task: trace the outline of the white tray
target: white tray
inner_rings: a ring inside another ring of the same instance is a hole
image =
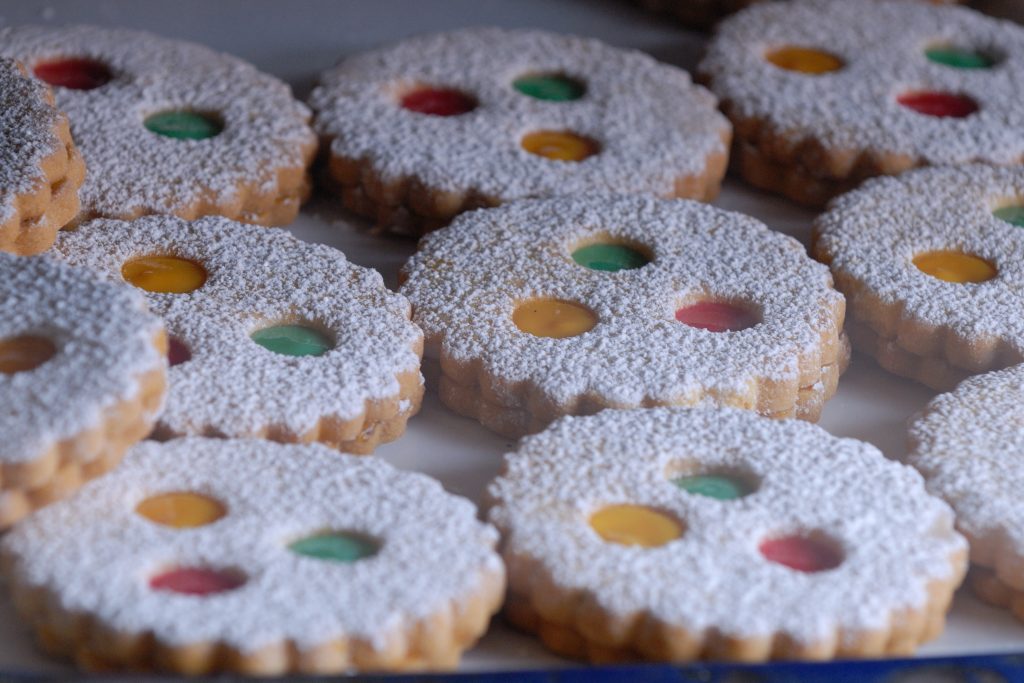
[[[37,23],[85,23],[142,28],[170,37],[194,40],[238,55],[291,82],[300,96],[304,96],[318,73],[342,56],[415,33],[473,25],[531,26],[595,36],[612,44],[643,49],[663,60],[691,69],[699,56],[704,38],[618,2],[591,0],[370,0],[339,2],[296,0],[286,4],[261,0],[185,0],[167,1],[107,0],[101,3],[49,2],[44,6],[13,0],[0,0],[0,21],[6,24]],[[439,479],[449,491],[478,501],[487,483],[498,471],[501,455],[515,444],[489,432],[476,423],[447,411],[429,390],[422,409],[399,441],[380,447],[376,455],[401,468],[419,470]],[[904,453],[905,422],[934,395],[929,390],[881,371],[870,359],[855,354],[851,367],[840,381],[838,393],[826,406],[820,425],[835,435],[871,441],[891,458]],[[330,198],[317,197],[290,228],[301,239],[329,244],[344,251],[353,262],[381,270],[389,287],[395,287],[398,269],[416,246],[408,239],[368,234],[365,223],[336,209]],[[986,607],[962,590],[955,600],[944,636],[920,649],[920,656],[1010,652],[1024,652],[1024,626],[1004,611]],[[547,653],[534,639],[515,632],[496,620],[487,636],[464,657],[463,670],[483,670],[558,667],[574,664]],[[772,227],[807,242],[814,214],[781,200],[751,190],[729,179],[716,206],[754,215]],[[67,672],[69,667],[38,655],[5,594],[0,599],[0,672]],[[991,9],[1024,20],[1024,9],[1015,0],[992,0]]]

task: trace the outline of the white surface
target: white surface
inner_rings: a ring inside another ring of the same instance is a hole
[[[91,23],[145,28],[172,37],[194,40],[234,53],[291,82],[300,96],[304,96],[318,73],[341,56],[419,32],[474,25],[531,26],[595,36],[616,45],[640,48],[667,62],[691,68],[699,55],[702,38],[614,0],[371,0],[340,2],[297,0],[287,4],[264,0],[180,0],[173,2],[118,0],[36,3],[0,0],[0,19],[4,23]],[[498,469],[501,455],[515,444],[488,432],[475,422],[450,414],[429,391],[421,413],[411,421],[405,437],[376,451],[379,456],[400,467],[420,470],[440,479],[448,490],[476,500]],[[881,371],[870,359],[855,355],[851,368],[842,379],[836,397],[827,404],[820,424],[834,434],[868,440],[894,458],[904,453],[905,421],[933,396],[929,390]],[[410,240],[368,234],[365,225],[335,209],[330,199],[316,198],[291,228],[301,238],[340,247],[354,262],[379,269],[394,288],[398,269],[415,247]],[[1024,651],[1024,626],[1002,611],[986,607],[962,592],[957,598],[944,636],[920,650],[922,655]],[[569,664],[545,652],[533,639],[510,631],[497,621],[485,638],[463,661],[466,670],[531,667]],[[776,229],[806,241],[814,214],[729,181],[716,205],[754,215]],[[0,670],[66,671],[64,665],[42,658],[33,650],[29,633],[15,617],[6,596],[0,601]]]

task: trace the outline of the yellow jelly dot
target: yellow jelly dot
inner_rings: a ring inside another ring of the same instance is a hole
[[[526,135],[521,142],[523,149],[532,154],[554,160],[579,162],[597,153],[598,149],[597,143],[590,139],[572,132],[548,131],[538,131]]]
[[[682,525],[676,520],[664,514],[644,506],[623,504],[603,508],[591,516],[589,522],[594,531],[606,541],[624,545],[647,547],[658,547],[681,537],[684,530]]]
[[[914,257],[913,262],[916,267],[926,274],[944,281],[956,283],[978,283],[987,281],[995,277],[997,273],[995,266],[985,260],[975,256],[954,251],[935,251],[920,254]]]
[[[122,265],[122,275],[125,281],[146,291],[158,293],[187,293],[198,289],[205,283],[207,276],[205,269],[197,263],[187,259],[171,256],[145,256],[128,261]]]
[[[840,69],[843,65],[843,61],[834,55],[817,49],[793,46],[785,46],[768,52],[764,57],[772,64],[783,69],[805,74],[816,75],[832,72]]]
[[[597,316],[586,307],[575,303],[551,299],[535,299],[520,304],[513,313],[513,321],[520,330],[539,337],[564,338],[580,335],[592,329],[597,323]]]
[[[13,374],[32,370],[40,366],[54,356],[56,352],[56,347],[49,339],[33,335],[24,335],[0,340],[0,373],[7,374]]]
[[[226,515],[226,508],[218,501],[205,495],[188,492],[174,492],[149,497],[137,505],[136,512],[151,521],[161,525],[182,529],[204,526],[214,522]]]

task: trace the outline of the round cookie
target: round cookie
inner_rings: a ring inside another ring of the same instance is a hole
[[[37,77],[55,86],[57,105],[68,114],[74,136],[90,170],[82,189],[79,222],[97,216],[126,219],[154,213],[172,214],[191,219],[211,213],[260,224],[284,224],[293,220],[310,186],[306,170],[315,154],[316,138],[308,124],[310,110],[293,98],[288,85],[236,58],[192,43],[170,40],[140,31],[83,26],[55,27],[26,26],[0,30],[0,54],[21,60]]]
[[[816,419],[848,362],[849,350],[842,329],[845,305],[826,268],[808,258],[798,241],[770,230],[755,219],[690,201],[620,196],[526,200],[463,215],[447,228],[421,240],[420,249],[405,266],[401,291],[412,301],[415,321],[424,329],[429,356],[441,360],[440,397],[447,406],[506,436],[537,432],[560,415],[593,413],[601,409],[716,402],[751,409],[770,416]]]
[[[407,419],[418,411],[423,391],[419,368],[423,334],[410,320],[409,302],[385,289],[380,273],[349,263],[341,252],[326,246],[301,242],[285,231],[271,231],[210,216],[191,222],[171,216],[149,216],[130,222],[100,219],[58,236],[57,254],[74,264],[92,269],[109,280],[128,281],[145,290],[152,309],[163,317],[172,338],[167,405],[155,430],[158,439],[189,434],[234,437],[261,437],[279,441],[319,441],[353,453],[369,453],[379,444],[402,435]]]
[[[113,468],[130,445],[148,435],[162,405],[166,383],[166,334],[158,318],[147,311],[143,298],[127,287],[101,282],[87,273],[46,257],[20,257],[0,252],[0,406],[0,530],[5,530],[30,512],[68,495],[84,481]]]
[[[748,183],[817,207],[871,176],[896,174],[921,165],[956,165],[978,162],[1014,166],[1024,157],[1024,96],[1016,85],[1024,76],[1024,27],[967,9],[896,0],[794,0],[759,4],[722,22],[699,69],[736,128],[731,162]]]
[[[47,651],[73,657],[81,668],[162,669],[190,675],[218,671],[265,675],[456,667],[461,653],[483,633],[504,592],[504,568],[495,550],[496,531],[477,520],[473,504],[445,492],[439,483],[421,474],[402,472],[379,460],[342,457],[319,445],[283,445],[257,440],[218,440],[191,437],[162,444],[148,441],[135,447],[116,472],[83,488],[80,494],[33,517],[2,539],[2,560],[19,611],[33,626]]]
[[[607,410],[594,416],[563,418],[541,434],[524,438],[488,491],[495,504],[488,515],[500,532],[510,584],[504,613],[515,625],[539,635],[547,647],[563,655],[596,661],[724,659],[758,661],[771,658],[820,659],[907,654],[942,631],[945,612],[965,570],[967,547],[954,528],[950,507],[927,494],[921,478],[912,468],[889,461],[870,444],[834,437],[818,427],[795,420],[770,420],[740,409],[656,409],[623,411]]]
[[[886,370],[912,378],[938,390],[949,390],[968,375],[1024,362],[1024,186],[1024,170],[972,165],[960,167],[919,169],[893,178],[878,178],[836,200],[815,223],[815,256],[831,267],[838,288],[846,295],[850,310],[849,332],[855,347],[873,355]]]
[[[46,250],[52,245],[58,230],[74,218],[79,209],[78,191],[85,177],[85,166],[72,140],[67,118],[55,108],[52,92],[42,84],[28,76],[21,65],[10,59],[0,59],[0,250],[21,255],[35,254]]]
[[[310,101],[317,113],[315,124],[329,156],[327,176],[347,207],[374,220],[381,227],[420,234],[446,224],[459,212],[525,197],[620,192],[711,200],[717,193],[725,168],[731,130],[709,93],[691,82],[687,72],[658,62],[641,53],[613,48],[596,40],[532,30],[474,29],[411,38],[394,46],[352,57],[324,74]]]
[[[922,472],[932,493],[946,500],[955,510],[957,529],[969,539],[972,570],[969,581],[980,596],[989,602],[1010,608],[1017,617],[1024,620],[1024,527],[1024,508],[1019,503],[1019,492],[1022,482],[1020,462],[1024,449],[1024,408],[1024,366],[1019,366],[967,379],[952,392],[937,396],[910,425],[910,449],[906,461]]]

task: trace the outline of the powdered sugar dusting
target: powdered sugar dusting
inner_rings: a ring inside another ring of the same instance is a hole
[[[138,395],[142,376],[161,367],[166,362],[153,344],[162,327],[158,318],[147,312],[144,299],[128,287],[101,282],[87,273],[47,257],[19,257],[0,253],[0,340],[33,334],[50,340],[58,350],[52,358],[33,370],[10,374],[0,373],[0,462],[29,462],[47,453],[56,444],[102,424],[107,412],[119,403]]]
[[[1024,354],[1024,230],[994,216],[993,210],[1003,205],[1024,203],[1024,170],[973,165],[967,167],[922,169],[896,177],[875,179],[835,201],[828,212],[816,221],[819,251],[828,256],[839,281],[851,281],[857,284],[847,294],[854,314],[861,318],[869,304],[865,294],[901,309],[904,318],[946,328],[965,341],[982,338],[998,340],[1021,359]],[[961,251],[989,261],[998,271],[997,278],[974,284],[946,282],[923,273],[911,262],[916,254],[941,250]]]
[[[864,630],[887,628],[894,612],[927,607],[929,581],[955,581],[961,569],[950,558],[966,550],[965,540],[952,530],[953,512],[941,501],[926,494],[922,478],[912,468],[889,461],[870,444],[834,437],[818,427],[796,420],[775,421],[734,409],[656,409],[640,411],[604,411],[594,416],[562,418],[544,433],[523,439],[518,450],[505,456],[505,471],[488,490],[496,503],[489,516],[503,534],[503,553],[509,562],[511,589],[521,591],[537,577],[516,575],[515,558],[532,558],[553,583],[570,594],[581,592],[615,615],[646,614],[699,635],[711,629],[730,637],[764,637],[779,632],[807,644],[830,638],[838,631],[851,637]],[[590,527],[586,519],[603,506],[626,503],[650,506],[679,518],[687,526],[682,538],[653,550],[604,542]],[[837,569],[804,574],[764,560],[757,548],[764,539],[818,530],[838,543],[845,558]],[[670,482],[672,475],[722,471],[743,471],[760,482],[754,494],[727,502],[685,493]]]
[[[105,64],[113,73],[112,81],[92,91],[55,88],[58,107],[68,114],[74,138],[90,170],[81,191],[82,214],[121,217],[142,213],[174,213],[203,202],[222,204],[240,201],[239,188],[274,195],[277,191],[279,170],[305,167],[304,148],[316,143],[308,122],[310,111],[292,98],[289,86],[236,58],[194,44],[169,40],[144,32],[81,26],[66,28],[20,27],[0,31],[0,54],[17,58],[31,68],[40,62],[63,57],[92,58]],[[224,131],[206,140],[179,140],[149,132],[142,124],[148,115],[175,108],[214,114],[223,121]]]
[[[133,258],[150,255],[174,255],[198,262],[209,276],[202,288],[187,294],[146,293],[152,309],[165,319],[169,334],[181,340],[192,351],[191,361],[170,368],[167,407],[159,424],[176,433],[214,433],[227,436],[249,436],[270,425],[282,425],[298,436],[313,428],[321,417],[357,418],[369,401],[396,398],[401,390],[396,374],[418,369],[420,330],[409,321],[410,307],[404,298],[387,290],[378,272],[350,264],[341,252],[326,246],[302,242],[286,232],[244,225],[217,216],[190,222],[170,216],[152,216],[133,221],[95,220],[57,238],[56,252],[71,263],[94,269],[108,279],[120,281],[122,264]],[[281,323],[308,324],[326,333],[336,346],[321,356],[293,357],[270,352],[248,338],[255,330]]]
[[[347,158],[368,160],[385,179],[417,178],[429,189],[453,192],[471,191],[502,201],[523,197],[600,192],[674,193],[676,178],[705,173],[708,155],[727,153],[722,137],[728,135],[729,124],[715,109],[716,101],[706,90],[692,84],[687,72],[658,62],[640,52],[617,49],[595,40],[531,30],[510,31],[478,28],[414,38],[384,49],[353,57],[324,74],[311,99],[318,133],[331,139],[331,153]],[[520,147],[522,136],[537,130],[567,130],[598,140],[602,152],[579,163],[553,161],[530,154]],[[401,92],[419,85],[460,89],[478,100],[478,107],[470,113],[451,117],[426,116],[405,110],[397,103]],[[511,85],[517,77],[538,73],[564,74],[581,80],[587,88],[584,98],[569,102],[542,101],[519,93]]]
[[[14,573],[20,582],[47,589],[66,611],[90,613],[119,632],[152,632],[158,640],[175,645],[220,641],[248,653],[286,639],[305,649],[343,637],[364,638],[379,646],[401,629],[474,594],[487,574],[502,574],[501,562],[493,549],[497,539],[494,529],[477,521],[473,504],[445,492],[438,482],[420,474],[399,471],[381,461],[344,456],[319,445],[296,446],[253,440],[213,440],[194,437],[163,443],[145,442],[134,447],[116,471],[83,487],[78,494],[35,515],[3,538],[3,553],[15,561]],[[215,498],[227,507],[227,516],[207,526],[182,530],[153,524],[133,511],[139,502],[152,495],[181,491],[197,492]],[[235,568],[248,577],[241,589],[200,598],[151,590],[149,577],[173,566]],[[350,564],[303,557],[286,549],[291,542],[324,531],[356,532],[376,539],[381,546],[377,555]]]
[[[759,4],[723,22],[700,68],[716,95],[728,104],[733,117],[764,120],[771,129],[791,140],[794,149],[807,138],[818,140],[828,150],[908,155],[915,163],[940,165],[981,161],[1000,164],[1018,163],[1024,155],[1024,96],[1019,84],[1024,75],[1024,27],[962,8],[911,2],[875,0],[797,0]],[[815,76],[786,71],[773,66],[763,57],[767,50],[788,45],[824,49],[846,62],[841,71]],[[966,95],[978,102],[981,111],[962,119],[925,116],[899,105],[896,97],[908,91],[935,91]],[[1001,58],[992,69],[958,69],[931,62],[925,56],[926,47],[949,45],[985,51]]]
[[[600,395],[615,406],[638,407],[645,401],[684,403],[747,391],[759,376],[798,388],[802,360],[812,375],[808,383],[819,381],[822,366],[837,360],[823,356],[826,342],[836,349],[842,321],[835,312],[843,303],[826,268],[808,258],[798,241],[770,230],[754,219],[691,201],[622,196],[527,200],[462,215],[449,227],[427,236],[404,269],[409,278],[400,290],[412,301],[415,321],[423,328],[429,347],[458,362],[479,361],[482,373],[495,377],[502,404],[515,405],[514,392],[524,381],[535,385],[546,398],[561,406],[587,395]],[[590,332],[566,339],[541,338],[518,330],[511,317],[517,303],[536,297],[549,297],[584,304],[600,320]],[[761,313],[762,323],[740,332],[716,333],[683,325],[674,318],[678,307],[704,298],[740,302]],[[586,269],[571,260],[575,246],[601,236],[650,250],[654,260],[641,268],[611,273]]]

